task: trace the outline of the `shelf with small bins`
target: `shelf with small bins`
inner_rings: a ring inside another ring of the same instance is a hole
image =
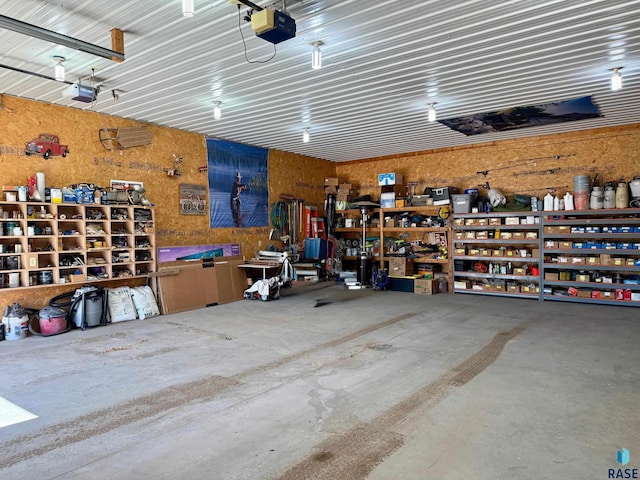
[[[540,216],[534,212],[492,212],[487,214],[456,214],[453,218],[453,228],[454,292],[461,293],[487,294],[528,298],[540,298],[539,274],[540,254]]]
[[[134,235],[134,220],[138,208],[142,209],[148,225],[152,224],[153,210],[149,207],[63,204],[49,204],[29,202],[0,202],[0,282],[0,287],[28,288],[67,282],[79,282],[145,275],[155,270],[155,262],[152,256],[140,262],[143,267],[137,269],[134,257],[135,246]],[[150,252],[155,244],[153,229],[146,229],[144,234]],[[112,252],[119,253],[117,265],[113,265]],[[112,238],[123,236],[125,241],[117,241],[112,246]],[[113,211],[121,213],[111,221]],[[7,262],[12,270],[1,269]]]
[[[542,274],[545,300],[628,306],[640,306],[640,209],[621,209],[568,211],[558,215],[544,214],[543,219],[543,253]]]

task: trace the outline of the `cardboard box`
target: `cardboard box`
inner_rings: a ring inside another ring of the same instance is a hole
[[[455,280],[454,283],[454,289],[470,289],[471,287],[471,282],[468,280]]]
[[[558,249],[572,249],[573,247],[573,243],[570,241],[561,241],[563,242],[558,242]]]
[[[405,207],[406,201],[405,199],[395,199],[395,207],[397,208],[401,208]]]
[[[545,272],[544,277],[545,280],[552,281],[558,281],[559,279],[559,274],[556,272]]]
[[[454,238],[458,240],[460,240],[464,238],[464,232],[460,231],[455,231],[454,234]]]
[[[486,231],[477,231],[476,234],[475,238],[478,239],[488,239],[488,232]]]
[[[521,240],[525,238],[525,236],[524,232],[513,232],[513,239]]]
[[[395,173],[386,173],[378,174],[378,186],[397,185],[403,185],[403,178],[401,174]]]
[[[555,241],[551,241],[547,240],[546,242],[545,240],[544,247],[546,249],[558,249],[559,243],[560,242]]]
[[[513,269],[513,274],[516,275],[526,275],[526,271],[525,268],[522,268],[518,267]]]
[[[488,220],[488,224],[492,226],[498,226],[502,224],[500,218],[489,218]]]
[[[512,293],[520,293],[520,285],[515,284],[517,285],[509,284],[511,285],[507,285],[507,292]]]
[[[576,281],[579,282],[590,282],[590,275],[588,274],[577,274],[576,277]]]
[[[482,283],[483,291],[489,292],[494,291],[493,285],[489,283],[484,283],[483,285]]]
[[[413,275],[414,271],[414,265],[413,260],[405,257],[390,257],[389,262],[389,275],[398,277]]]
[[[337,187],[332,185],[325,185],[324,187],[324,191],[325,195],[329,194],[333,194],[333,195],[337,194]]]
[[[343,193],[349,194],[351,190],[352,186],[352,184],[350,183],[340,183],[338,187],[339,192],[345,192]]]
[[[578,290],[577,294],[577,298],[592,298],[592,294],[591,290]]]
[[[430,295],[438,293],[438,281],[432,279],[420,278],[414,280],[414,293],[419,294],[423,294]]]
[[[86,282],[87,278],[86,274],[70,274],[69,277],[70,282]]]
[[[326,186],[333,186],[337,188],[339,184],[339,179],[336,177],[327,177],[326,179],[325,177],[324,184]]]
[[[27,256],[27,268],[38,268],[38,259],[39,255],[35,253],[28,253]]]

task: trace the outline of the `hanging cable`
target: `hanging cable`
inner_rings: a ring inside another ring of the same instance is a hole
[[[237,5],[238,11],[238,26],[240,34],[242,39],[244,50],[244,56],[247,63],[266,63],[273,59],[276,55],[277,51],[275,44],[273,46],[274,50],[272,56],[265,60],[249,60],[247,53],[247,48],[245,39],[241,28],[242,24],[241,22],[242,18],[240,10],[240,4]]]

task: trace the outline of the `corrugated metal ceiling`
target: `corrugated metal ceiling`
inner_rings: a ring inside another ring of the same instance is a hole
[[[564,131],[640,122],[640,0],[518,0],[494,2],[483,0],[289,0],[285,6],[298,25],[296,37],[276,45],[276,57],[265,63],[247,63],[240,30],[244,33],[248,60],[266,60],[274,51],[273,45],[254,36],[249,23],[241,19],[249,10],[242,5],[240,11],[227,0],[195,0],[196,16],[187,19],[181,15],[181,0],[111,1],[73,0],[0,0],[0,14],[111,49],[110,30],[117,27],[125,32],[125,62],[117,63],[0,28],[1,64],[52,77],[55,54],[65,56],[66,80],[88,82],[93,67],[101,91],[95,103],[85,104],[63,97],[64,84],[0,68],[0,92],[135,119],[244,143],[337,161],[342,161]],[[513,107],[559,101],[591,94],[601,113],[601,118],[465,137],[441,124],[427,122],[428,103],[437,102],[438,118],[450,118]],[[323,41],[323,69],[311,70],[311,41]],[[624,86],[619,92],[610,91],[610,68],[623,66]],[[222,119],[213,120],[213,100],[222,101]],[[253,3],[282,9],[282,2],[261,1]],[[311,142],[302,143],[303,127],[310,128]],[[116,103],[111,95],[114,88],[120,96]]]

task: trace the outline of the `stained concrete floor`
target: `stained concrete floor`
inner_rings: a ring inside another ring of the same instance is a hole
[[[36,415],[35,419],[0,428],[0,478],[5,479],[300,479],[421,479],[606,479],[610,468],[617,468],[616,451],[623,446],[632,453],[628,468],[640,465],[640,320],[636,309],[464,295],[423,296],[397,292],[347,291],[328,283],[309,288],[293,288],[278,302],[242,301],[200,310],[72,332],[53,337],[0,343],[0,396]]]

